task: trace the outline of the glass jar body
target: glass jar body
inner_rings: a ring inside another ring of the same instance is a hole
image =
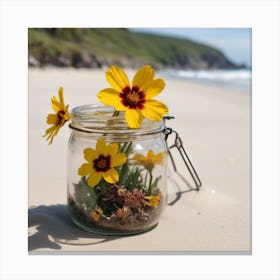
[[[88,119],[84,115],[81,122],[80,116],[85,114],[80,106],[77,111],[83,111],[80,115],[72,117],[72,131],[68,143],[67,177],[68,199],[68,205],[71,217],[75,224],[85,230],[96,233],[110,235],[122,235],[142,233],[156,226],[166,205],[166,179],[167,147],[162,133],[161,124],[153,125],[146,123],[145,129],[128,130],[125,123],[117,121],[124,116],[112,117],[112,112],[106,111],[104,114],[104,108],[92,107],[86,112],[91,114]],[[101,110],[102,119],[98,117]]]

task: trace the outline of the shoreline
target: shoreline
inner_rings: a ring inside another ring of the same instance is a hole
[[[202,86],[214,88],[220,91],[221,90],[242,94],[251,95],[252,91],[251,86],[248,86],[243,88],[235,87],[234,85],[225,83],[218,82],[210,80],[201,80],[193,78],[185,78],[167,75],[163,72],[162,76],[160,70],[158,75],[158,77],[162,77],[164,80],[178,82],[182,82],[190,85],[197,86]],[[27,72],[42,72],[42,73],[47,71],[56,72],[82,73],[100,73],[100,72],[104,73],[104,80],[106,85],[105,75],[105,71],[109,68],[108,67],[96,68],[81,68],[67,67],[63,68],[54,66],[47,66],[43,67],[30,67]],[[131,80],[136,71],[135,69],[129,68],[124,68],[124,69],[128,75]],[[233,71],[231,70],[227,70],[219,69],[222,71]],[[212,70],[201,70],[204,71],[214,71]],[[193,71],[201,71],[199,70],[190,70]]]

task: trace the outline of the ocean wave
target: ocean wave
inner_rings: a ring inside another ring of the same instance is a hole
[[[202,83],[214,84],[214,85],[233,88],[247,93],[251,93],[251,80],[252,78],[251,71],[246,69],[234,70],[186,70],[168,69],[166,70],[161,70],[159,74],[166,77],[174,78]]]

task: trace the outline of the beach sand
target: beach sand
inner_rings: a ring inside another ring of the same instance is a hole
[[[170,114],[176,117],[167,124],[179,133],[202,182],[202,187],[200,191],[185,192],[189,189],[170,167],[168,188],[170,204],[166,209],[158,226],[149,232],[139,235],[127,237],[104,237],[82,231],[73,225],[67,213],[66,202],[66,159],[67,141],[71,130],[65,125],[50,147],[42,136],[47,127],[46,117],[51,111],[50,98],[57,95],[58,87],[63,85],[66,103],[72,108],[79,105],[98,103],[96,95],[101,89],[108,87],[103,70],[82,70],[49,68],[50,69],[29,69],[29,76],[29,251],[36,254],[45,251],[50,253],[63,252],[106,252],[117,253],[121,252],[192,253],[250,253],[251,249],[251,95],[216,87],[166,79],[166,89],[156,98],[169,106]],[[186,170],[182,161],[176,157],[176,163],[181,174],[185,174]],[[176,201],[176,194],[180,189],[181,197]],[[128,71],[130,78],[134,71]]]

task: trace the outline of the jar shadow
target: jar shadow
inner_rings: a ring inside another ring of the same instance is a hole
[[[196,187],[191,185],[187,179],[185,175],[184,177],[180,172],[176,171],[174,171],[173,176],[169,176],[168,179],[169,182],[176,188],[175,197],[169,194],[168,197],[168,206],[172,206],[178,202],[182,197],[183,194],[188,193],[193,191],[197,191],[197,189]]]
[[[100,235],[84,231],[74,225],[68,211],[67,205],[59,204],[55,205],[42,205],[34,207],[30,207],[28,210],[28,250],[31,251],[47,248],[46,249],[61,250],[63,245],[78,246],[98,244],[126,237],[127,238],[129,236],[110,236]],[[177,178],[174,176],[168,178],[170,183],[176,188],[175,197],[168,195],[169,198],[168,205],[172,206],[178,202],[182,197],[183,194],[196,190],[182,174],[176,171]],[[181,178],[181,183],[176,179]],[[187,189],[182,187],[183,184]]]
[[[28,209],[28,250],[30,251],[47,248],[50,249],[58,250],[62,249],[62,244],[74,246],[91,245],[102,243],[121,238],[121,236],[103,236],[84,231],[75,226],[70,217],[66,205],[58,204],[47,206],[43,205],[32,207]]]

